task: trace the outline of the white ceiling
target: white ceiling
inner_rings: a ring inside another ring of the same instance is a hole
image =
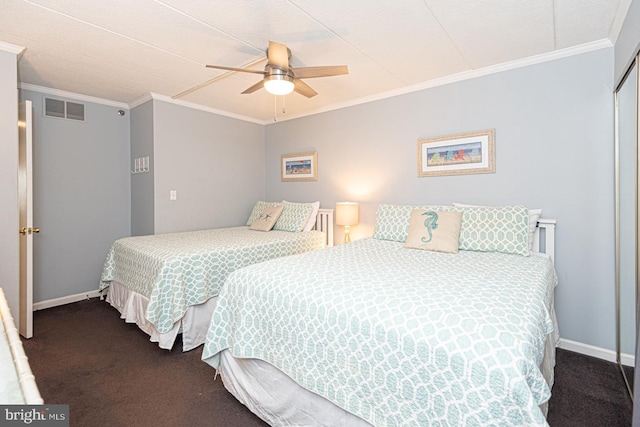
[[[305,80],[320,94],[309,99],[295,93],[286,96],[286,114],[282,116],[282,98],[277,98],[279,120],[313,113],[427,86],[435,82],[475,75],[492,69],[612,45],[632,0],[189,0],[0,0],[0,41],[26,48],[19,63],[19,78],[21,83],[115,101],[132,106],[151,96],[195,104],[262,123],[274,121],[274,97],[263,90],[241,96],[242,91],[260,80],[259,74],[233,73],[207,68],[206,64],[240,67],[255,63],[251,68],[262,70],[267,61],[260,61],[270,40],[286,44],[292,51],[291,66],[348,65],[349,75]],[[176,96],[213,79],[211,83],[182,96]]]

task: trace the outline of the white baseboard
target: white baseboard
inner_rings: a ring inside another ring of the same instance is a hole
[[[616,356],[616,352],[614,351],[598,347],[582,343],[561,338],[557,347],[567,350],[590,356],[605,360],[610,362],[617,363]],[[635,359],[634,355],[623,353],[621,355],[621,363],[624,365],[634,367],[635,365]]]
[[[39,302],[33,304],[33,310],[35,311],[54,307],[71,303],[81,301],[86,299],[95,298],[100,296],[99,290],[93,290],[95,291],[86,292],[53,299]]]

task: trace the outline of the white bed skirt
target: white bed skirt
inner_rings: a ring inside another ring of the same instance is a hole
[[[157,342],[160,348],[170,350],[173,346],[178,333],[182,333],[183,351],[189,351],[204,343],[214,309],[217,303],[217,297],[211,298],[203,304],[188,307],[184,317],[174,324],[172,329],[165,333],[159,333],[151,322],[147,320],[145,315],[149,301],[147,297],[132,291],[117,282],[113,281],[109,287],[106,300],[121,313],[121,318],[128,323],[135,323],[139,328],[150,336],[150,341]]]
[[[270,425],[326,426],[371,427],[369,423],[339,407],[326,399],[302,387],[281,371],[265,361],[254,359],[245,359],[235,358],[228,349],[221,352],[220,367],[219,371],[226,389],[254,413]],[[550,388],[553,386],[557,343],[559,338],[555,311],[552,307],[551,316],[555,330],[547,336],[544,355],[540,368]],[[539,406],[546,418],[548,410],[548,401]]]

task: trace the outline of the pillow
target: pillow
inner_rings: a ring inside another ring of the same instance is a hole
[[[512,253],[525,256],[529,256],[529,210],[523,206],[508,206],[499,208],[487,207],[459,207],[451,209],[460,209],[463,213],[459,241],[459,250]]]
[[[274,226],[277,220],[280,216],[284,208],[281,204],[280,206],[266,207],[258,217],[248,228],[252,230],[263,231],[270,231]]]
[[[419,206],[397,205],[381,204],[378,208],[376,216],[376,223],[374,231],[373,238],[381,240],[388,240],[400,242],[405,242],[407,238],[409,230],[409,223],[411,214],[414,209],[419,209],[439,211],[450,209],[450,207],[440,206]]]
[[[283,200],[282,204],[284,208],[273,229],[276,230],[296,232],[302,231],[312,211],[312,205],[309,203],[294,203]]]
[[[279,206],[283,204],[279,202],[274,202],[258,201],[254,206],[251,213],[246,225],[249,226],[257,219],[266,207],[270,207]]]
[[[302,231],[311,231],[315,225],[320,203],[318,200],[317,202],[315,202],[311,203],[312,207],[312,210],[307,222],[304,227]]]
[[[461,226],[462,212],[440,212],[429,210],[415,209],[411,212],[408,236],[403,247],[417,249],[449,253],[458,253],[459,245],[459,238]]]
[[[538,221],[542,214],[542,209],[529,209],[529,250],[531,251],[533,248],[533,237],[535,233],[537,227]],[[453,206],[458,207],[484,207],[486,206],[464,204],[458,203],[453,203]]]

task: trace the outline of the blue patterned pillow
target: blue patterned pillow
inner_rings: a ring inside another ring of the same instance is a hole
[[[420,206],[398,205],[381,204],[378,208],[375,228],[373,238],[381,240],[388,240],[400,242],[405,242],[408,237],[411,212],[415,209],[419,209],[435,211],[444,211],[452,208],[444,206]]]
[[[401,242],[406,242],[409,230],[411,212],[415,209],[419,209],[435,211],[451,211],[463,213],[459,240],[459,250],[512,253],[527,256],[529,255],[529,211],[525,206],[489,207],[418,206],[381,204],[378,208],[377,217],[373,238]]]
[[[529,247],[530,251],[533,250],[534,236],[536,230],[538,225],[538,221],[542,214],[542,209],[529,209]],[[490,206],[479,205],[465,204],[453,202],[453,207],[463,207],[467,208],[472,207],[488,207]]]
[[[302,231],[313,209],[313,203],[297,203],[284,201],[283,199],[282,204],[284,208],[281,214],[273,228],[273,230],[277,230],[294,232],[298,232]]]
[[[509,206],[505,207],[477,207],[453,208],[452,210],[463,212],[459,241],[459,250],[512,253],[527,256],[530,252],[529,243],[529,210],[523,206]]]

